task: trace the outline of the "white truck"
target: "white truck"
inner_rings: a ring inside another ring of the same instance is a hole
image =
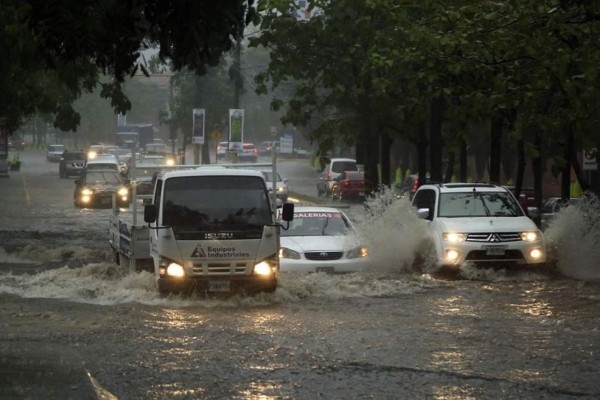
[[[195,168],[181,167],[163,171],[157,175],[152,196],[144,196],[151,202],[144,207],[144,225],[139,225],[136,220],[140,217],[135,210],[127,217],[114,213],[110,219],[110,242],[121,265],[136,269],[152,266],[160,293],[182,292],[217,293],[275,291],[279,269],[279,225],[276,221],[273,206],[274,199],[270,198],[263,176],[259,171],[218,166],[201,166]],[[282,213],[284,222],[293,219],[293,204],[284,204]]]

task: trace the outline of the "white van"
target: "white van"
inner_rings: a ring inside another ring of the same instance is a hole
[[[270,199],[262,173],[258,171],[240,169],[207,167],[187,170],[163,172],[157,176],[152,203],[145,206],[144,219],[149,225],[150,250],[159,291],[164,293],[193,291],[215,293],[275,291],[279,269],[279,226],[275,221]],[[283,221],[290,221],[293,217],[293,204],[285,204],[283,211]]]
[[[330,158],[328,161],[317,182],[317,195],[320,196],[324,195],[329,196],[331,195],[332,187],[335,179],[340,176],[343,171],[358,171],[356,160],[347,158]]]

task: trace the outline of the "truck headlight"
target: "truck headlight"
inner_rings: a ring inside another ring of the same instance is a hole
[[[82,188],[81,194],[85,196],[89,196],[93,194],[93,191],[92,190],[88,188],[84,188],[83,190]]]
[[[128,194],[128,189],[124,187],[120,188],[119,188],[117,192],[119,196],[127,196]]]
[[[452,243],[456,243],[463,242],[467,239],[467,234],[465,233],[448,232],[444,232],[442,235],[443,240]]]
[[[530,231],[526,232],[521,232],[520,235],[522,240],[528,242],[535,242],[540,240],[541,238],[541,233],[538,231]]]
[[[347,258],[350,259],[362,257],[366,257],[368,254],[368,249],[369,248],[362,246],[349,250],[347,253]]]
[[[264,276],[269,276],[273,274],[273,271],[271,266],[268,262],[264,261],[262,261],[254,266],[254,274]]]
[[[181,277],[185,276],[185,272],[183,266],[180,265],[176,263],[172,262],[168,266],[166,270],[166,274],[169,276],[176,277]]]

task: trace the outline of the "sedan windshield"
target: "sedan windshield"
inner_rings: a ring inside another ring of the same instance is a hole
[[[440,194],[439,210],[438,217],[486,217],[490,216],[499,217],[513,217],[522,216],[523,213],[519,205],[509,193],[505,192],[490,192],[468,191],[470,192],[450,193],[444,193]]]
[[[281,236],[285,237],[290,236],[324,236],[345,235],[349,233],[350,229],[349,224],[341,214],[337,212],[300,212],[294,214],[294,219],[290,222],[287,230],[281,230]]]
[[[242,229],[246,227],[261,227],[272,223],[270,205],[263,179],[259,177],[237,176],[191,176],[166,179],[164,194],[163,225],[178,227],[188,227],[192,226],[201,229]]]

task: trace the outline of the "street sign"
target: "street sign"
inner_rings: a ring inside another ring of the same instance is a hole
[[[284,154],[292,154],[293,152],[294,131],[289,129],[282,131],[280,135],[279,146],[279,153]]]
[[[583,158],[582,169],[585,170],[590,171],[594,171],[598,170],[598,161],[597,157],[598,153],[598,149],[596,148],[592,148],[591,150],[587,150],[583,152]]]
[[[243,141],[244,119],[244,109],[229,109],[229,142],[230,150],[241,150]]]
[[[204,136],[205,120],[205,109],[193,109],[193,129],[192,144],[196,144],[203,145],[205,140]]]

